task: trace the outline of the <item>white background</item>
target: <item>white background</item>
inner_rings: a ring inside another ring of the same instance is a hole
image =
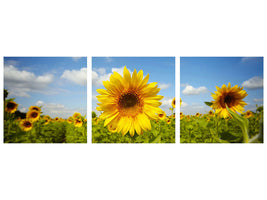
[[[266,56],[266,8],[265,1],[238,1],[230,0],[218,1],[212,0],[160,1],[156,0],[152,1],[139,0],[129,1],[88,0],[62,1],[53,0],[39,1],[1,0],[0,25],[0,56],[88,56],[88,117],[91,111],[91,56],[176,56],[176,98],[179,99],[180,86],[179,56]],[[29,200],[90,199],[135,199],[188,199],[221,200],[251,199],[266,200],[267,160],[266,144],[179,144],[179,119],[176,128],[176,144],[91,144],[91,125],[88,119],[88,144],[3,144],[3,135],[0,136],[0,199],[7,200],[25,199]],[[3,120],[1,115],[1,132],[3,132]],[[1,75],[0,88],[2,88],[3,80]],[[2,91],[0,98],[2,103]],[[179,108],[175,111],[179,114]],[[2,106],[0,112],[3,113]]]

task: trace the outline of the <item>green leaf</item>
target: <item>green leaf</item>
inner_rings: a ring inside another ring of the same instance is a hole
[[[203,102],[208,106],[212,106],[214,104],[211,102]]]
[[[150,143],[161,143],[161,135],[160,134]]]
[[[243,141],[244,143],[248,143],[249,142],[248,129],[249,123],[248,119],[242,117],[228,108],[227,104],[226,107],[228,111],[235,121],[241,128],[243,135]]]

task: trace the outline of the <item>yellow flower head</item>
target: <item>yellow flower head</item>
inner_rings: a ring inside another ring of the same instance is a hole
[[[41,108],[37,106],[30,106],[29,111],[33,111],[34,110],[38,112],[41,112]]]
[[[244,116],[246,118],[254,117],[253,116],[253,112],[252,112],[249,110],[247,110]]]
[[[209,112],[209,116],[214,116],[215,115],[213,111],[211,109]]]
[[[67,120],[68,123],[72,123],[73,121],[73,117],[69,117]]]
[[[83,124],[82,120],[79,118],[75,118],[74,121],[74,126],[77,127],[81,127]]]
[[[44,125],[45,125],[49,124],[50,120],[51,119],[45,118],[44,117],[45,122]]]
[[[180,120],[184,118],[183,112],[180,112]]]
[[[158,87],[156,82],[150,83],[148,85],[149,75],[143,78],[143,71],[141,70],[137,73],[136,68],[133,73],[131,77],[129,70],[124,66],[123,77],[119,73],[115,72],[110,76],[110,81],[103,81],[103,84],[106,89],[98,89],[97,91],[100,95],[96,97],[100,103],[98,103],[99,107],[96,109],[103,112],[99,118],[105,119],[104,126],[112,124],[112,127],[116,127],[117,132],[122,133],[124,136],[128,131],[132,137],[135,133],[135,131],[138,135],[142,134],[142,130],[150,130],[151,126],[150,119],[158,119],[156,114],[161,112],[161,108],[157,108],[162,104],[158,101],[164,97],[156,94],[161,90]]]
[[[21,130],[26,131],[30,131],[32,129],[33,125],[33,124],[30,120],[24,119],[20,121],[19,126]]]
[[[201,114],[197,112],[196,115],[196,117],[200,117],[201,115]]]
[[[54,120],[55,121],[59,121],[59,117],[55,117]]]
[[[175,97],[172,101],[172,107],[175,108]]]
[[[166,113],[163,111],[158,114],[158,118],[161,120],[164,120],[166,117]]]
[[[7,102],[5,107],[5,111],[9,113],[13,113],[17,110],[18,104],[17,103],[13,101],[8,101],[10,102]]]
[[[226,106],[227,104],[228,108],[235,112],[243,113],[241,112],[244,111],[244,106],[247,105],[242,99],[246,97],[247,96],[247,92],[242,88],[244,87],[238,87],[238,85],[233,86],[232,88],[230,82],[227,87],[225,84],[220,88],[216,86],[217,91],[215,91],[215,94],[210,95],[213,97],[214,101],[211,102],[213,103],[211,107],[216,110],[216,114],[220,116],[225,118],[229,116],[230,118],[230,115],[227,110]]]
[[[32,111],[28,111],[26,115],[26,118],[32,121],[33,122],[38,121],[40,117],[40,112],[33,110]]]
[[[171,122],[171,120],[169,118],[166,120],[167,124],[170,124]]]
[[[72,117],[74,118],[72,119],[79,118],[81,117],[81,114],[77,112],[75,112]]]
[[[180,100],[180,107],[182,103],[181,97]]]

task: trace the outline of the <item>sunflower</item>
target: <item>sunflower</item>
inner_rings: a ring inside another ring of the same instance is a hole
[[[40,112],[33,110],[32,111],[28,111],[26,115],[26,118],[32,121],[33,122],[38,121],[40,117]]]
[[[30,120],[26,119],[24,119],[20,121],[19,126],[21,130],[25,131],[29,131],[33,128],[33,124]]]
[[[29,111],[33,111],[34,110],[38,112],[41,112],[41,108],[37,106],[30,106]]]
[[[106,127],[108,127],[109,132],[114,133],[116,133],[117,132],[116,127],[113,127],[112,124],[110,124]]]
[[[9,113],[13,113],[17,110],[18,104],[17,103],[13,101],[10,101],[6,103],[5,111]]]
[[[166,113],[163,111],[158,114],[158,118],[161,120],[165,120],[166,116]]]
[[[54,120],[55,121],[59,121],[59,117],[55,117]]]
[[[180,120],[184,118],[183,112],[180,112]]]
[[[172,101],[172,107],[175,108],[175,97]]]
[[[244,116],[245,118],[249,118],[253,116],[253,112],[252,112],[249,110],[247,110]]]
[[[201,115],[201,114],[197,112],[196,115],[196,117],[200,117]]]
[[[166,121],[168,125],[169,123],[170,125],[171,121],[168,117]]]
[[[226,106],[227,104],[228,108],[235,112],[243,113],[241,112],[244,111],[244,106],[247,105],[242,99],[246,97],[247,96],[247,92],[242,88],[244,87],[238,87],[238,85],[233,86],[232,88],[230,82],[227,87],[225,84],[220,88],[216,86],[217,91],[215,91],[215,94],[212,94],[213,99],[211,107],[216,110],[216,114],[220,114],[218,115],[225,118],[230,115],[227,110]]]
[[[83,124],[82,120],[78,118],[75,118],[74,121],[74,126],[77,127],[81,127]]]
[[[45,118],[44,117],[45,122],[44,125],[45,125],[49,124],[50,120],[51,119]]]
[[[123,73],[123,77],[115,71],[110,77],[110,81],[103,81],[103,84],[106,89],[98,89],[97,91],[100,95],[96,97],[100,103],[98,103],[99,107],[97,107],[97,110],[104,111],[100,116],[100,118],[105,119],[104,126],[111,124],[114,128],[115,126],[118,133],[122,133],[124,136],[128,131],[132,137],[136,132],[139,136],[142,132],[142,130],[150,130],[151,126],[150,119],[156,120],[158,118],[156,114],[162,112],[160,108],[158,108],[162,103],[158,101],[164,97],[156,94],[161,90],[158,87],[156,82],[150,83],[148,85],[149,73],[143,80],[143,71],[141,70],[137,73],[136,68],[131,76],[129,71],[125,65]]]
[[[180,107],[182,103],[181,97],[180,100]]]
[[[210,110],[208,115],[210,116],[214,116],[215,115],[213,111],[211,110]]]
[[[68,123],[72,123],[73,121],[73,117],[69,117],[67,120]]]
[[[72,117],[73,117],[73,119],[80,117],[81,117],[81,114],[77,112],[75,112]]]

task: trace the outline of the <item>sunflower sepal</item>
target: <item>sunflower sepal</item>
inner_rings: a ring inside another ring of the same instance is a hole
[[[214,104],[211,102],[203,102],[208,106],[212,106]]]

